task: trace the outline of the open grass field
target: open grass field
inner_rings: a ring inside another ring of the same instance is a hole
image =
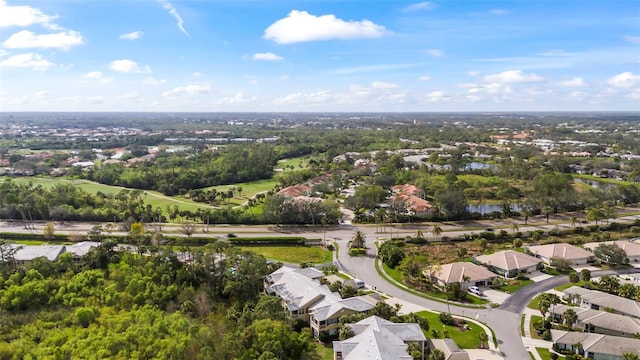
[[[277,165],[275,167],[276,169],[280,169],[283,171],[297,170],[303,168],[307,166],[311,157],[309,156],[304,156],[302,157],[298,157],[279,160]]]
[[[46,188],[51,188],[58,184],[62,184],[66,183],[74,185],[89,193],[94,194],[101,192],[105,194],[115,194],[126,188],[102,184],[86,180],[73,180],[65,178],[31,177],[19,177],[11,179],[18,183],[26,183],[31,182],[37,185],[41,185]],[[199,208],[204,209],[210,208],[208,205],[196,203],[187,199],[177,198],[167,196],[155,191],[144,190],[144,202],[153,206],[154,208],[159,207],[165,213],[167,205],[171,207],[178,205],[181,209],[194,211]]]
[[[537,333],[535,330],[533,325],[538,322],[543,321],[543,319],[541,316],[533,315],[532,315],[530,319],[530,330],[531,338],[534,339],[542,339]]]
[[[318,247],[296,246],[251,246],[249,247],[241,247],[243,250],[250,251],[263,256],[268,259],[286,263],[297,263],[295,264],[308,263],[317,264],[328,263],[332,261],[332,252],[322,248]]]
[[[439,319],[439,314],[427,311],[421,311],[415,314],[428,320],[430,329],[433,329],[442,332],[444,328],[449,333],[448,337],[452,338],[461,349],[474,349],[479,348],[480,345],[479,334],[485,331],[480,326],[472,322],[468,322],[469,330],[462,330],[454,326],[444,325]],[[431,334],[427,334],[429,338]]]

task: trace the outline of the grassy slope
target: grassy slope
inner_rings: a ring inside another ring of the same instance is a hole
[[[444,327],[449,333],[449,337],[453,339],[461,349],[473,349],[478,348],[480,344],[479,335],[484,331],[479,325],[469,322],[468,324],[470,328],[469,330],[460,331],[457,327],[445,325],[440,322],[438,314],[427,311],[422,311],[417,313],[418,316],[425,318],[429,321],[429,325],[430,329],[438,330],[441,333]]]
[[[302,246],[298,247],[284,246],[266,246],[262,247],[258,246],[251,246],[249,247],[242,247],[242,249],[262,255],[267,259],[289,263],[312,263],[317,264],[332,262],[332,252],[319,247],[308,247]]]

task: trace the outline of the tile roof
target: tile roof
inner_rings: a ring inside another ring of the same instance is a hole
[[[594,251],[599,245],[604,244],[614,244],[624,250],[627,256],[640,256],[640,244],[624,240],[619,240],[617,241],[594,242],[583,244],[584,248]]]
[[[334,352],[341,351],[343,360],[359,360],[366,359],[389,360],[411,360],[412,358],[407,351],[408,346],[404,341],[427,341],[422,331],[417,323],[393,323],[376,316],[372,316],[354,324],[349,325],[356,335],[343,341],[334,341]]]
[[[618,296],[595,290],[590,290],[574,286],[564,290],[564,293],[571,295],[579,295],[583,301],[600,307],[613,309],[615,312],[635,317],[640,319],[640,302]]]
[[[552,329],[551,332],[553,342],[572,345],[581,344],[585,352],[603,354],[617,356],[621,356],[627,352],[637,354],[640,347],[640,339],[631,338],[589,333],[560,331]]]
[[[556,257],[572,260],[573,259],[582,259],[592,257],[593,255],[592,253],[586,250],[570,244],[564,243],[553,243],[555,244],[538,245],[526,247],[532,254],[545,257],[549,259]]]
[[[495,278],[497,275],[483,267],[469,262],[456,262],[453,263],[442,265],[440,271],[436,272],[436,277],[440,280],[448,284],[451,283],[462,283],[465,276],[468,277],[470,282],[481,281]]]
[[[488,255],[481,255],[474,258],[479,262],[506,270],[514,270],[525,269],[538,264],[541,263],[541,260],[532,256],[512,250],[507,250]]]

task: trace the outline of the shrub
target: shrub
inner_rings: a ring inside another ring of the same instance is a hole
[[[551,334],[549,330],[545,330],[542,335],[543,340],[550,341],[552,338]]]
[[[419,244],[424,244],[428,242],[424,237],[420,237],[418,238],[414,237],[410,237],[405,240],[406,243]]]
[[[349,250],[349,254],[352,256],[356,256],[365,255],[366,253],[366,249],[362,248],[352,248]]]
[[[578,226],[574,228],[573,231],[576,234],[582,234],[584,232],[584,228],[582,226]]]
[[[454,326],[454,320],[452,316],[450,314],[446,313],[440,313],[439,315],[439,319],[443,324],[452,326],[453,324]]]
[[[550,356],[551,360],[557,360],[559,356],[557,356],[559,355],[555,353],[551,353]]]
[[[485,239],[489,241],[492,241],[496,239],[496,234],[493,232],[484,231],[483,233],[482,231],[479,235],[480,238]]]
[[[596,232],[600,230],[600,226],[598,225],[590,225],[587,227],[590,232]]]

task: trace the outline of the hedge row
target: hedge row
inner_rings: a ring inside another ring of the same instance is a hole
[[[232,244],[237,245],[243,246],[254,245],[305,245],[307,239],[303,237],[288,237],[284,238],[270,237],[237,237],[235,238],[228,238],[227,241]]]

